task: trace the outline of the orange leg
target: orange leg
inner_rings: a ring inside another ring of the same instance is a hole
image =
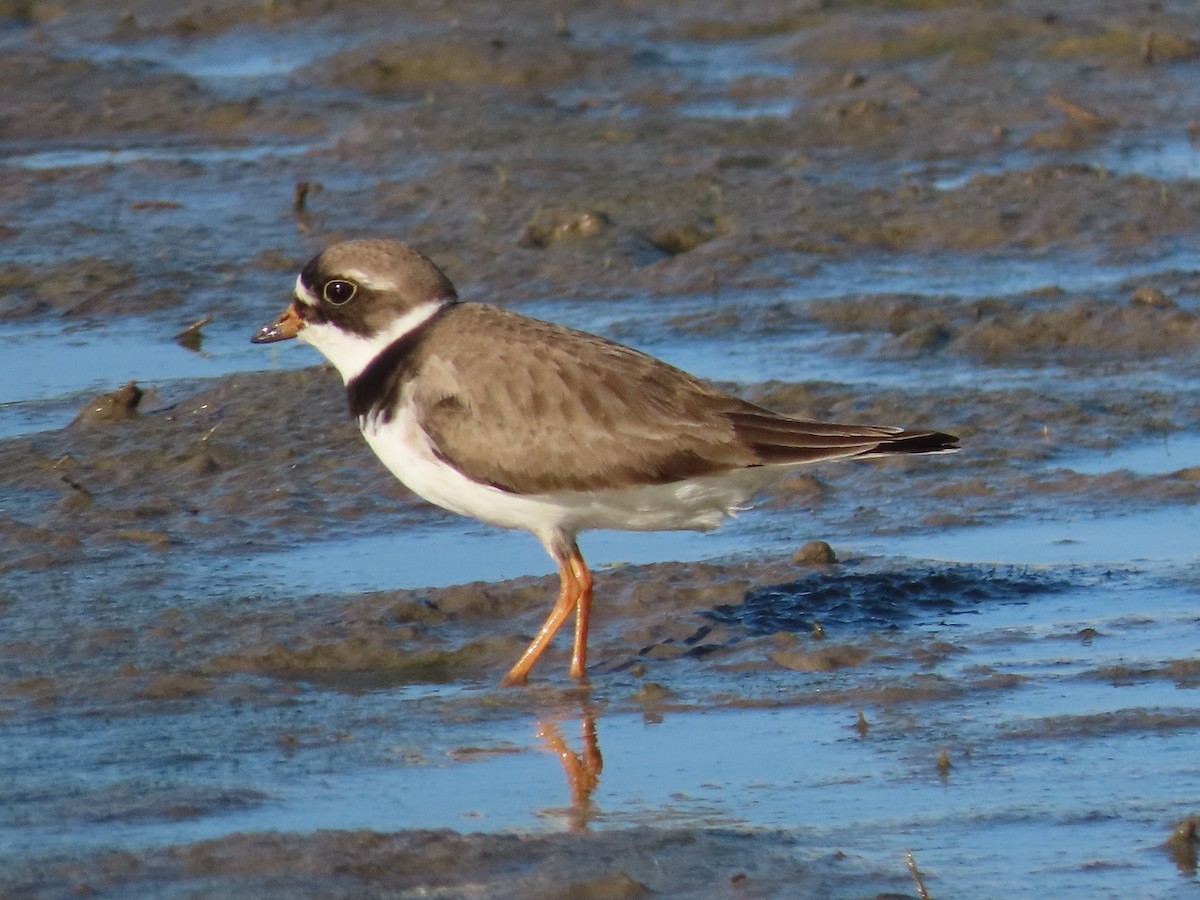
[[[591,577],[573,541],[565,553],[552,548],[551,552],[557,565],[560,579],[560,591],[554,607],[532,642],[501,682],[502,687],[526,684],[529,673],[559,630],[573,609],[577,608],[584,585],[579,583],[577,573],[580,567],[587,576],[585,583],[590,607]],[[586,622],[583,635],[586,641]]]
[[[593,578],[576,545],[568,560],[578,588],[576,624],[574,646],[570,674],[574,679],[581,680],[586,679],[586,664],[590,611],[593,594]]]

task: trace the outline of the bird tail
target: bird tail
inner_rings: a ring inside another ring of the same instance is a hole
[[[891,455],[949,453],[959,450],[957,437],[936,431],[910,431],[888,426],[863,426],[816,422],[786,417],[764,410],[741,410],[728,414],[738,438],[758,456],[762,465],[803,463],[846,458],[873,458]]]

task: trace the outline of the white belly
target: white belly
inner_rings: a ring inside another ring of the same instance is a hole
[[[388,469],[414,493],[447,510],[500,526],[528,530],[546,543],[561,535],[573,536],[581,531],[598,528],[624,530],[707,530],[717,527],[726,516],[734,514],[752,496],[783,473],[783,467],[759,467],[661,485],[593,492],[561,492],[530,495],[516,494],[471,480],[436,456],[408,406],[403,407],[391,421],[381,427],[370,421],[362,428],[365,439]]]

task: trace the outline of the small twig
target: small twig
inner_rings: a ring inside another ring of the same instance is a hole
[[[90,501],[93,495],[84,485],[66,475],[61,475],[61,481],[76,492],[85,499]]]
[[[1112,123],[1108,118],[1099,112],[1067,98],[1059,94],[1051,93],[1045,97],[1047,103],[1064,113],[1074,122],[1091,127],[1109,127]]]
[[[923,877],[917,867],[914,855],[912,851],[906,851],[905,858],[906,864],[915,883],[921,900],[931,900],[930,895],[924,883]]]
[[[202,341],[202,328],[212,322],[213,318],[212,314],[207,314],[175,335],[176,342],[187,349],[194,351],[199,351]]]
[[[1142,46],[1141,61],[1145,64],[1150,65],[1154,65],[1154,48],[1156,36],[1152,30],[1146,36]]]
[[[937,762],[937,768],[941,777],[947,779],[953,766],[949,755],[948,748],[942,746]]]
[[[861,738],[866,738],[870,730],[870,724],[867,719],[863,710],[859,710],[856,725],[854,726]]]
[[[293,214],[298,217],[302,216],[308,212],[307,203],[310,194],[314,189],[319,189],[320,186],[308,181],[297,181],[294,187],[293,200]]]
[[[324,188],[319,182],[300,181],[295,184],[293,198],[293,213],[295,218],[297,230],[303,233],[308,233],[310,229],[310,213],[308,202],[312,194]]]

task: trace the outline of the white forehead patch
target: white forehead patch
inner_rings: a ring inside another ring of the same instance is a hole
[[[298,276],[296,282],[294,293],[295,298],[311,307],[317,306],[317,300],[303,283],[302,276]]]

